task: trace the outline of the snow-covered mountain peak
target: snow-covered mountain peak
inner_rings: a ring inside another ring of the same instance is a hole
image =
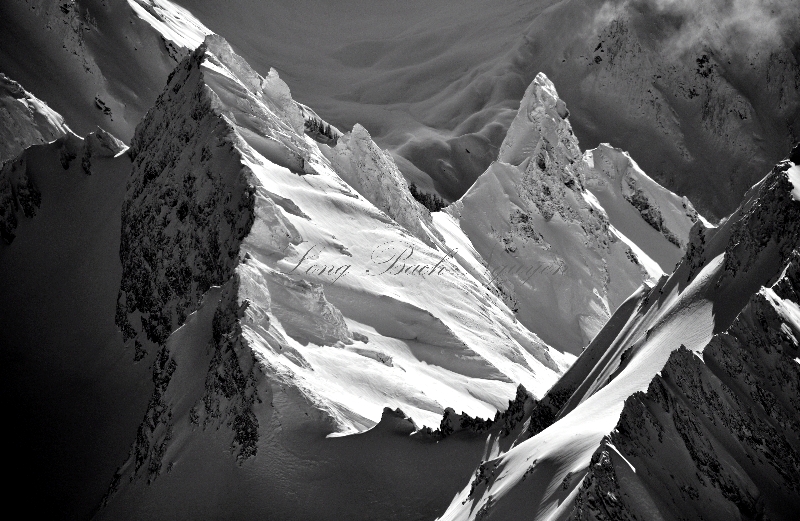
[[[581,156],[577,140],[567,119],[569,114],[564,101],[559,98],[554,85],[545,74],[540,72],[526,90],[517,114],[508,130],[499,152],[497,160],[514,165],[518,165],[531,156],[539,140],[543,139],[553,147],[559,147],[567,159],[574,162]]]
[[[120,253],[122,276],[116,318],[135,359],[155,358],[153,378],[158,382],[129,459],[118,474],[153,482],[186,450],[194,450],[213,439],[230,448],[238,462],[278,450],[273,430],[298,431],[309,421],[321,435],[361,432],[379,422],[386,407],[399,408],[419,426],[437,426],[447,405],[476,417],[492,417],[520,382],[540,396],[572,359],[549,346],[515,320],[507,306],[479,279],[455,262],[433,226],[430,213],[414,200],[390,156],[374,144],[365,128],[358,125],[332,147],[313,140],[292,119],[300,109],[275,73],[261,78],[217,36],[210,36],[177,66],[162,94],[136,130],[129,154],[132,171],[123,208]],[[220,428],[211,436],[197,425]],[[300,411],[300,418],[283,419]]]
[[[492,273],[491,282],[516,311],[520,321],[551,344],[575,353],[588,344],[618,306],[643,282],[653,282],[663,271],[636,242],[640,237],[629,238],[609,221],[609,215],[617,217],[614,207],[607,211],[593,194],[586,190],[587,164],[582,161],[577,139],[571,129],[566,106],[547,77],[540,73],[527,90],[501,149],[499,157],[447,214],[456,220]]]

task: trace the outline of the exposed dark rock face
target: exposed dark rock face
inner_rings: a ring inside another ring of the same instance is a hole
[[[794,316],[800,284],[800,255],[795,251],[777,283],[756,293],[728,330],[714,336],[700,357],[683,347],[672,354],[660,375],[654,378],[646,393],[638,393],[627,399],[617,427],[595,454],[575,502],[572,519],[649,519],[654,508],[665,519],[733,518],[754,519],[794,519],[800,505],[800,367],[797,361],[800,325]]]
[[[439,428],[434,431],[427,427],[421,430],[437,439],[443,439],[451,435],[455,432],[464,431],[480,434],[494,429],[503,438],[509,436],[520,423],[524,421],[532,409],[536,407],[538,403],[534,396],[526,390],[524,386],[519,384],[514,400],[509,400],[508,406],[504,412],[497,411],[494,418],[475,418],[465,413],[457,414],[455,410],[449,407],[445,409]]]
[[[554,423],[557,418],[559,413],[574,392],[574,389],[570,387],[563,387],[556,384],[534,407],[530,415],[530,420],[528,428],[528,436],[534,436]]]
[[[258,391],[259,376],[263,375],[253,353],[248,347],[243,337],[239,320],[243,316],[247,301],[240,305],[237,300],[239,280],[236,275],[226,284],[213,319],[211,348],[213,352],[205,382],[205,393],[202,398],[203,412],[196,418],[197,423],[203,417],[203,427],[210,424],[226,422],[234,433],[231,449],[237,452],[237,460],[242,461],[257,454],[257,448],[259,422],[253,410],[253,404],[263,402]]]
[[[671,231],[666,226],[662,215],[659,209],[651,204],[645,193],[633,184],[631,178],[627,181],[632,191],[631,195],[625,195],[626,200],[635,207],[644,220],[653,228],[661,233],[670,242],[680,248],[684,248],[677,236]]]
[[[620,496],[620,487],[609,449],[605,447],[593,455],[589,468],[589,472],[584,479],[581,492],[576,499],[572,515],[573,519],[604,519],[624,521],[632,521],[638,518],[625,509]]]
[[[202,46],[177,68],[164,92],[138,127],[131,146],[133,169],[123,210],[120,255],[123,271],[116,321],[127,341],[142,333],[154,344],[162,344],[197,306],[200,298],[211,286],[221,285],[230,278],[236,265],[239,246],[253,222],[254,188],[248,181],[250,173],[241,166],[233,166],[239,154],[234,147],[235,135],[232,128],[212,108],[215,95],[203,82],[199,68],[206,48]]]
[[[242,165],[233,128],[215,109],[216,95],[204,82],[200,66],[206,55],[203,45],[179,65],[156,104],[138,127],[131,146],[132,171],[123,208],[120,253],[123,269],[115,320],[127,342],[133,340],[136,359],[143,359],[148,349],[158,349],[153,368],[154,392],[132,448],[130,461],[121,467],[107,497],[115,492],[122,474],[133,463],[131,480],[144,473],[150,483],[164,471],[164,460],[176,421],[186,416],[191,424],[226,426],[232,431],[232,448],[240,461],[256,455],[259,425],[251,405],[261,401],[256,390],[258,366],[242,335],[239,321],[246,306],[238,305],[238,281],[239,247],[254,222],[255,189],[251,172]],[[213,286],[222,286],[221,296],[214,309],[209,353],[193,353],[191,360],[208,360],[204,394],[186,415],[169,388],[178,367],[176,350],[165,341],[201,305]]]
[[[15,160],[5,163],[0,171],[0,238],[7,244],[11,244],[15,237],[15,231],[18,225],[18,213],[30,218],[34,217],[41,204],[41,194],[27,171],[26,159],[24,154]]]
[[[782,260],[787,259],[796,245],[796,239],[800,234],[800,204],[793,200],[793,186],[786,172],[792,167],[792,161],[787,159],[777,164],[766,178],[750,191],[756,190],[758,203],[745,208],[736,224],[726,247],[725,266],[726,271],[735,276],[739,271],[747,271],[757,259],[757,253],[772,243],[778,244],[779,254]],[[796,155],[800,148],[799,144],[791,155]]]

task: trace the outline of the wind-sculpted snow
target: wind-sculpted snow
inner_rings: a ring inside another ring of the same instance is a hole
[[[61,115],[52,110],[48,105],[29,93],[18,83],[0,72],[0,164],[18,155],[28,146],[52,141],[69,131]]]
[[[168,508],[150,495],[173,483],[167,476],[208,443],[221,444],[232,453],[212,457],[214,464],[238,463],[234,475],[268,467],[272,458],[296,450],[295,443],[271,434],[278,427],[287,433],[319,432],[323,435],[361,432],[377,424],[387,407],[401,410],[419,426],[439,426],[445,405],[456,407],[473,417],[494,417],[520,381],[539,396],[565,368],[571,358],[549,347],[517,322],[504,302],[458,264],[433,227],[430,213],[412,199],[392,160],[358,127],[331,147],[306,135],[305,113],[273,70],[265,79],[256,73],[218,36],[211,36],[175,69],[164,92],[139,126],[131,145],[132,172],[123,211],[120,253],[123,269],[116,319],[136,359],[152,356],[155,388],[127,461],[119,469],[106,498],[106,512],[115,512],[139,493],[153,498],[155,508]],[[293,471],[278,478],[283,487],[300,479]],[[312,501],[309,508],[318,515],[322,505]],[[327,159],[345,152],[341,164]],[[431,443],[424,432],[416,443]],[[511,430],[517,420],[501,420]],[[325,451],[322,439],[311,445]],[[224,473],[219,484],[235,478]]]
[[[351,132],[338,139],[335,148],[322,148],[323,152],[343,179],[369,201],[411,232],[418,238],[430,246],[434,246],[436,240],[442,237],[434,227],[429,212],[411,196],[408,185],[389,154],[378,147],[372,140],[366,129],[357,123]]]

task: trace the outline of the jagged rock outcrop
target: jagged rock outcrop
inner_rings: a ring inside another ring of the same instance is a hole
[[[207,351],[213,353],[206,361],[205,394],[196,400],[204,407],[191,409],[189,423],[223,424],[231,428],[232,445],[243,460],[256,454],[257,422],[251,410],[253,400],[258,400],[254,382],[257,364],[241,336],[238,294],[239,282],[234,270],[239,263],[239,247],[255,222],[256,187],[236,145],[240,139],[228,121],[219,115],[217,95],[205,84],[200,66],[207,56],[204,44],[179,65],[162,95],[138,127],[131,146],[132,171],[122,212],[120,255],[123,271],[115,319],[126,341],[134,345],[137,359],[143,358],[148,350],[158,350],[152,368],[155,388],[128,461],[119,470],[106,499],[116,491],[123,473],[130,472],[130,480],[143,473],[151,482],[162,472],[164,459],[177,421],[174,401],[172,379],[178,369],[179,345],[166,345],[170,335],[204,304],[213,314],[210,348],[193,355],[203,359]],[[224,287],[216,306],[209,291],[214,286]],[[188,363],[197,363],[190,354]]]
[[[444,412],[439,427],[435,430],[426,427],[419,432],[423,435],[430,436],[438,440],[446,438],[454,433],[463,431],[478,434],[489,432],[497,433],[500,438],[508,437],[531,413],[538,405],[539,401],[522,385],[518,385],[514,399],[510,400],[505,410],[496,412],[494,418],[477,418],[465,413],[456,413],[452,407],[447,407]]]
[[[83,151],[81,158],[81,166],[86,174],[91,174],[92,166],[91,168],[92,157],[98,157],[107,158],[116,156],[127,148],[121,141],[103,129],[98,126],[97,130],[89,134],[84,138]]]
[[[336,127],[331,125],[320,117],[312,108],[298,102],[297,105],[302,112],[304,119],[304,132],[317,142],[334,147],[337,145],[338,140],[343,134]]]
[[[800,202],[797,195],[797,179],[792,179],[789,170],[796,167],[800,154],[800,145],[797,145],[791,157],[777,164],[771,174],[751,189],[748,195],[753,201],[731,219],[735,219],[725,250],[725,269],[728,276],[735,277],[740,272],[748,272],[758,260],[760,252],[774,244],[778,248],[777,255],[781,263],[787,259],[796,246],[796,239],[800,234]]]
[[[795,250],[779,281],[755,294],[728,330],[715,336],[705,348],[701,358],[683,348],[673,352],[663,370],[652,381],[646,393],[637,393],[627,399],[617,427],[595,454],[576,500],[571,519],[638,519],[652,516],[656,510],[661,519],[713,518],[793,519],[800,504],[800,423],[800,365],[796,362],[800,352],[797,292],[800,257]]]
[[[201,47],[181,63],[154,107],[137,128],[130,150],[133,168],[123,211],[120,257],[124,266],[117,312],[117,322],[126,340],[136,338],[141,332],[151,343],[160,344],[197,308],[200,298],[211,286],[224,284],[233,274],[241,241],[249,231],[254,219],[255,190],[249,180],[251,174],[235,160],[239,157],[234,143],[238,138],[228,123],[214,110],[215,94],[203,82],[199,64],[205,59],[205,47]]]
[[[52,141],[69,131],[61,115],[51,109],[48,105],[25,90],[21,85],[4,74],[0,72],[0,164],[19,155],[27,147],[36,144],[41,144]]]

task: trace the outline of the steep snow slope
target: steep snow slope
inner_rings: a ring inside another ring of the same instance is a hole
[[[587,486],[608,487],[610,474],[604,472],[613,442],[592,459],[603,438],[614,429],[628,397],[647,388],[675,350],[682,346],[700,354],[715,334],[726,331],[761,286],[771,285],[781,276],[799,242],[800,204],[792,195],[794,188],[789,173],[800,158],[800,148],[796,148],[789,160],[783,162],[749,191],[743,205],[717,230],[707,230],[699,221],[693,230],[690,248],[675,273],[648,291],[638,293],[623,306],[542,402],[543,408],[533,407],[527,430],[512,449],[483,465],[493,467],[492,477],[462,491],[442,519],[500,518],[565,519],[572,511],[579,484],[591,462],[594,476],[587,479]],[[582,491],[584,513],[606,500],[590,499]],[[631,481],[629,495],[643,496]],[[749,503],[745,495],[744,508],[762,508]],[[757,476],[770,470],[747,470]],[[647,508],[641,501],[635,508]],[[614,459],[620,469],[622,460]],[[593,498],[599,497],[598,492],[591,492]],[[783,309],[793,309],[789,303]]]
[[[334,149],[304,136],[304,121],[277,74],[258,76],[220,37],[212,36],[177,68],[161,96],[137,129],[130,150],[133,168],[122,213],[121,257],[123,269],[116,320],[136,358],[152,355],[155,387],[129,456],[113,481],[102,516],[112,518],[146,516],[189,517],[197,512],[251,516],[256,512],[296,513],[299,497],[304,516],[323,519],[428,518],[440,513],[486,448],[484,439],[467,433],[455,437],[439,450],[436,435],[425,431],[408,438],[420,425],[438,426],[447,404],[476,416],[493,416],[520,382],[540,396],[572,360],[526,331],[500,299],[451,259],[424,208],[406,195],[405,184],[391,161],[359,128],[339,139]],[[349,178],[368,196],[387,203],[383,213],[341,178]],[[386,473],[384,461],[366,456],[389,453],[402,465]],[[345,440],[325,435],[360,432],[377,425],[373,430]],[[348,469],[348,480],[329,479],[343,468]]]
[[[427,192],[434,187],[451,201],[461,196],[494,159],[526,87],[541,70],[557,85],[572,111],[572,126],[585,147],[607,142],[628,151],[651,177],[677,193],[688,196],[708,216],[723,217],[734,210],[747,188],[789,151],[800,124],[798,43],[798,3],[792,0],[750,2],[714,0],[699,3],[638,0],[502,1],[469,0],[456,7],[443,0],[396,3],[355,0],[322,5],[316,2],[235,0],[224,4],[209,0],[178,0],[214,31],[226,36],[262,74],[271,66],[279,69],[297,97],[342,129],[359,122],[369,129],[378,144],[396,153],[401,171]]]
[[[417,420],[437,422],[443,398],[462,402],[466,410],[494,414],[494,389],[515,387],[518,379],[538,394],[545,390],[567,361],[515,322],[508,308],[449,259],[446,251],[430,248],[346,185],[320,151],[320,145],[302,135],[302,120],[292,124],[270,109],[271,88],[231,51],[223,39],[213,37],[207,59],[200,53],[173,77],[156,110],[151,111],[133,140],[134,180],[124,212],[126,226],[121,253],[126,270],[122,285],[120,325],[131,339],[142,330],[149,339],[161,344],[195,307],[200,293],[227,280],[240,259],[234,254],[242,243],[246,260],[240,268],[242,298],[248,298],[254,326],[252,342],[263,343],[264,356],[308,380],[308,388],[322,393],[343,412],[342,428],[361,428],[378,420],[385,404],[405,405],[404,410]],[[377,360],[367,377],[375,395],[341,393],[342,382],[349,378],[364,379],[364,368],[340,362],[347,355]],[[413,205],[398,215],[418,216],[417,230],[424,230],[427,212],[410,197],[397,198],[391,206]],[[363,174],[372,184],[389,180],[378,163]],[[212,128],[222,129],[232,124],[219,146],[208,141]],[[458,398],[439,386],[453,377]],[[168,286],[146,274],[164,269]],[[466,382],[473,378],[487,381],[466,391]],[[164,199],[174,216],[160,215]],[[405,193],[396,186],[385,197]],[[280,352],[298,353],[293,362]],[[209,173],[204,177],[186,173],[191,170]],[[345,138],[336,147],[352,146]],[[352,340],[367,335],[369,342]]]
[[[586,164],[586,186],[606,211],[611,224],[644,251],[651,259],[655,260],[665,273],[671,273],[683,254],[688,243],[690,229],[699,218],[707,227],[711,226],[695,209],[686,197],[680,197],[661,186],[644,173],[628,153],[604,143],[596,148],[585,152],[583,159]]]
[[[664,270],[672,270],[688,239],[688,230],[699,217],[691,205],[651,180],[622,152],[604,146],[582,155],[568,119],[569,112],[547,77],[541,73],[531,84],[500,148],[499,157],[461,199],[434,218],[452,249],[462,251],[454,257],[473,273],[483,273],[495,290],[516,311],[518,320],[552,346],[577,353],[592,340],[618,306],[644,281],[652,285]]]
[[[9,0],[0,3],[0,69],[65,117],[75,131],[82,135],[100,126],[127,142],[133,134],[134,128],[161,91],[169,73],[189,49],[199,44],[208,31],[187,12],[170,3],[156,0]],[[167,40],[158,30],[172,27]],[[158,25],[157,17],[166,18],[170,23]]]
[[[0,164],[18,155],[26,148],[31,145],[49,142],[66,133],[68,129],[62,117],[43,102],[24,90],[22,86],[0,72]]]

